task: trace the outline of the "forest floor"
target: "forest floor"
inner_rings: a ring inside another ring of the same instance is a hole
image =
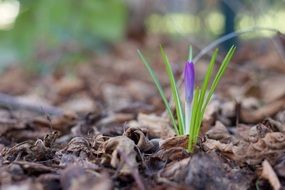
[[[0,181],[1,189],[68,190],[80,190],[97,189],[103,190],[116,189],[211,189],[284,189],[285,183],[285,37],[280,35],[270,39],[256,40],[242,43],[219,86],[217,92],[208,107],[202,125],[199,141],[193,153],[188,153],[186,147],[188,142],[187,136],[176,136],[165,113],[163,104],[146,70],[136,55],[137,43],[127,41],[113,47],[113,53],[105,55],[98,55],[84,63],[76,65],[73,69],[62,67],[48,75],[38,76],[28,73],[19,67],[9,67],[0,76]],[[169,93],[167,78],[159,54],[159,48],[155,40],[150,40],[141,48],[153,65],[165,89]],[[164,47],[171,61],[176,64],[173,68],[178,79],[180,77],[187,51],[188,44],[184,43],[175,46],[168,42]],[[196,66],[197,77],[201,79],[210,57],[205,56]]]

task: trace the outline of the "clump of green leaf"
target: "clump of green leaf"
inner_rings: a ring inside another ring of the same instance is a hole
[[[194,65],[192,61],[192,50],[190,47],[189,56],[189,60],[186,62],[184,70],[185,90],[186,97],[185,98],[185,110],[183,111],[182,107],[181,98],[179,94],[177,85],[175,81],[174,75],[172,71],[171,65],[167,56],[162,47],[160,48],[160,52],[164,63],[166,68],[166,72],[168,76],[171,90],[175,105],[176,117],[174,115],[159,80],[150,65],[138,49],[138,53],[143,63],[147,69],[151,76],[159,92],[167,111],[173,126],[178,136],[188,134],[188,150],[192,152],[199,136],[200,128],[206,108],[212,97],[231,59],[232,58],[236,48],[232,46],[226,55],[210,86],[210,82],[215,64],[218,52],[217,48],[212,55],[212,57],[203,81],[202,87],[194,87],[195,73],[194,69]]]
[[[207,106],[217,87],[219,82],[224,74],[227,67],[230,62],[231,58],[232,58],[236,48],[232,46],[225,57],[218,71],[214,77],[212,84],[210,86],[210,80],[213,72],[214,66],[218,52],[217,48],[212,55],[212,57],[204,78],[204,79],[201,90],[198,86],[195,90],[194,95],[192,109],[191,122],[190,126],[194,126],[190,128],[192,129],[189,134],[189,138],[188,143],[189,143],[188,148],[191,152],[193,149],[193,145],[195,145],[199,136],[200,127],[202,122],[205,111]]]

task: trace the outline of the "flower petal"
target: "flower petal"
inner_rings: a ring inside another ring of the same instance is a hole
[[[190,102],[192,102],[194,89],[195,81],[195,74],[194,65],[192,61],[187,61],[184,68],[184,77],[185,93],[185,101]]]

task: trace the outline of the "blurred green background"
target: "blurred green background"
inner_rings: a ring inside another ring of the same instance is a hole
[[[95,1],[83,0],[79,1],[73,0],[39,0],[35,1],[31,0],[0,0],[0,63],[17,62],[19,61],[35,68],[39,65],[34,63],[56,62],[66,62],[74,59],[78,59],[82,57],[83,50],[91,50],[103,48],[105,42],[115,42],[123,37],[124,30],[126,19],[126,9],[125,5],[122,1],[114,0]]]
[[[188,38],[190,36],[194,38],[202,39],[209,42],[232,30],[240,30],[255,26],[268,27],[277,29],[284,32],[285,30],[285,21],[284,0],[237,1],[233,0],[202,0],[174,0],[79,0],[0,0],[0,69],[9,64],[21,64],[30,69],[41,72],[49,69],[44,66],[55,67],[61,64],[69,64],[79,62],[95,52],[99,53],[104,51],[108,51],[110,45],[131,39],[141,43],[141,36],[154,34],[159,35],[166,35],[170,37]],[[227,30],[225,24],[228,18],[234,21]],[[227,5],[228,13],[221,7]],[[255,34],[251,36],[247,34],[247,37],[255,37]]]

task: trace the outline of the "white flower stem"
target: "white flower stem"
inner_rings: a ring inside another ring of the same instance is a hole
[[[191,107],[191,102],[185,101],[185,128],[184,130],[185,134],[189,134],[190,130],[191,117],[192,113],[191,115],[192,110]]]

